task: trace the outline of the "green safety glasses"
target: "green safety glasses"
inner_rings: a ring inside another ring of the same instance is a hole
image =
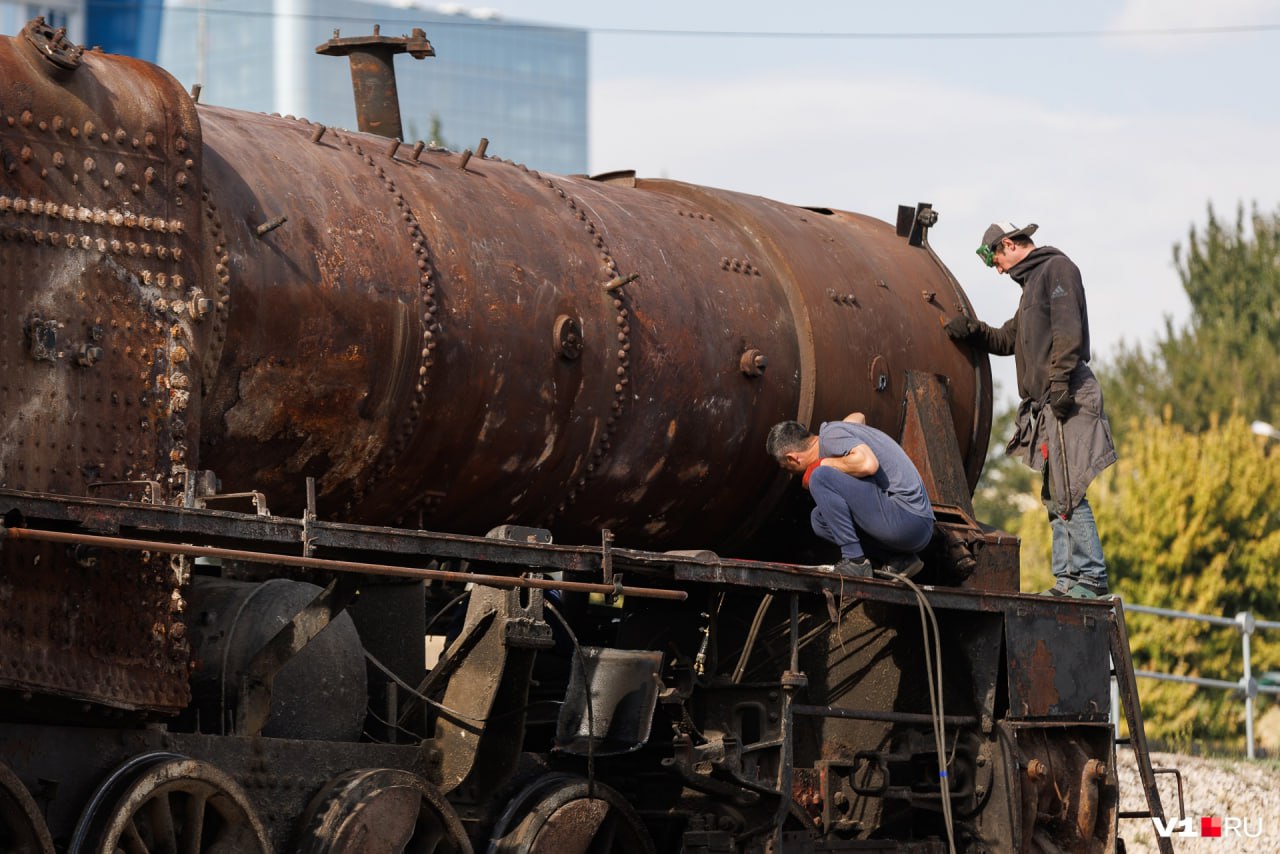
[[[987,267],[993,267],[995,252],[991,246],[985,244],[976,249],[976,253]]]

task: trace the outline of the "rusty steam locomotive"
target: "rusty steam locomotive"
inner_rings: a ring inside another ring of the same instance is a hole
[[[395,51],[431,52],[425,37],[334,39],[324,50],[352,57],[361,132],[201,105],[158,67],[83,49],[37,19],[0,48],[0,849],[24,852],[522,852],[1115,851],[1120,842],[1108,657],[1114,655],[1151,813],[1161,814],[1135,706],[1120,604],[1019,595],[1017,541],[972,519],[971,495],[990,436],[989,364],[945,337],[940,319],[968,306],[962,290],[929,249],[930,206],[900,209],[896,227],[864,216],[627,174],[558,177],[485,155],[401,142],[390,68]],[[842,580],[812,565],[828,559],[806,532],[804,493],[762,453],[768,427],[786,417],[814,423],[857,410],[901,441],[923,472],[939,521],[921,576]]]

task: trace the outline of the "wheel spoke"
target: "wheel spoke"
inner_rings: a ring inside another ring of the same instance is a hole
[[[131,818],[127,824],[122,835],[121,842],[126,854],[151,854],[150,849],[144,841],[134,820]]]
[[[178,854],[177,835],[169,793],[161,791],[151,798],[147,806],[147,811],[151,826],[151,834],[152,844],[157,852],[164,854]]]
[[[202,792],[191,796],[186,805],[182,848],[183,854],[201,854],[204,829],[204,822],[208,795]]]
[[[123,766],[106,784],[119,789],[122,780],[131,779],[101,820],[105,824],[92,850],[131,854],[265,854],[270,848],[268,837],[248,797],[233,778],[208,763],[180,756],[161,754],[143,754]],[[96,817],[87,813],[83,820],[94,821]]]
[[[53,854],[54,848],[41,812],[22,782],[4,763],[0,762],[0,850],[14,854]]]

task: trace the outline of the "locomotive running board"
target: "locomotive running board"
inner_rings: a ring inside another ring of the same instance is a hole
[[[1119,695],[1130,734],[1129,742],[1135,753],[1139,775],[1146,797],[1148,808],[1146,812],[1120,812],[1118,819],[1157,818],[1163,823],[1166,819],[1155,779],[1156,770],[1152,767],[1137,690],[1136,679],[1132,664],[1122,599],[1118,596],[1113,596],[1113,616],[1109,633],[1113,671],[1117,682]],[[1172,840],[1166,836],[1158,836],[1156,841],[1161,854],[1173,854]],[[1169,769],[1159,769],[1166,774]]]

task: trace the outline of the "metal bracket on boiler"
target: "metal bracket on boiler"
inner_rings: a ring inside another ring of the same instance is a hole
[[[932,208],[931,203],[921,202],[913,209],[908,206],[899,205],[896,226],[896,232],[898,236],[907,238],[908,242],[911,246],[927,245],[927,239],[928,229],[937,223],[938,215]]]

